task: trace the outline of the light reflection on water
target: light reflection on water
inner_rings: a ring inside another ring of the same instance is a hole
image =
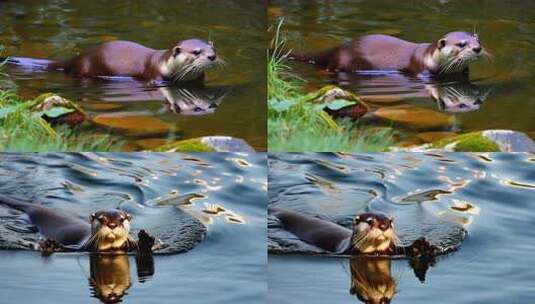
[[[518,1],[481,1],[470,3],[463,1],[442,1],[424,2],[383,0],[379,1],[275,1],[270,1],[268,12],[271,24],[284,17],[283,30],[288,41],[288,48],[300,52],[313,52],[330,48],[357,37],[369,34],[385,34],[415,42],[435,42],[444,34],[455,30],[477,31],[485,48],[494,55],[491,61],[481,60],[470,65],[470,82],[459,82],[435,83],[425,80],[406,77],[397,73],[384,73],[329,76],[319,72],[313,66],[299,63],[291,64],[298,76],[307,80],[305,87],[310,90],[329,84],[339,84],[344,88],[356,92],[372,105],[372,110],[379,108],[402,109],[410,105],[409,109],[422,108],[443,114],[450,118],[450,122],[432,128],[421,125],[409,117],[408,122],[394,121],[395,128],[419,143],[427,139],[415,135],[421,132],[433,131],[464,132],[488,129],[509,129],[525,132],[534,139],[533,88],[530,84],[535,80],[533,56],[535,49],[535,27],[531,21],[535,16],[534,2]],[[364,119],[365,123],[390,127],[392,122],[377,119]]]
[[[535,220],[531,212],[534,193],[535,173],[532,160],[533,155],[496,153],[482,154],[466,154],[456,153],[434,154],[381,153],[377,154],[275,154],[270,156],[270,204],[324,217],[344,225],[348,224],[347,219],[366,209],[388,213],[396,219],[398,228],[421,235],[425,230],[412,229],[420,224],[423,214],[431,215],[425,218],[429,225],[440,220],[461,225],[469,231],[457,252],[439,258],[436,264],[429,269],[423,284],[419,273],[414,273],[406,260],[394,260],[388,265],[375,265],[371,262],[359,262],[361,271],[383,269],[373,272],[376,276],[367,276],[369,289],[374,283],[373,279],[381,280],[380,274],[389,273],[396,285],[392,303],[434,303],[446,299],[452,303],[522,303],[531,299],[535,272],[526,266],[535,262],[531,253],[535,248]],[[270,255],[268,270],[269,301],[275,303],[323,303],[358,302],[356,291],[351,294],[351,286],[363,276],[356,273],[347,259],[316,257],[301,254],[281,256]],[[339,191],[324,191],[324,184]],[[346,167],[345,173],[334,168]],[[311,174],[318,177],[311,180]]]
[[[265,82],[265,5],[245,0],[209,1],[156,1],[132,3],[128,1],[115,1],[106,4],[90,1],[70,0],[61,2],[53,1],[33,2],[0,1],[0,45],[6,47],[0,56],[20,56],[34,58],[66,59],[100,43],[111,40],[129,40],[157,49],[166,49],[177,41],[195,37],[206,40],[212,39],[218,52],[228,64],[225,68],[214,68],[207,71],[205,86],[187,87],[148,87],[140,83],[127,80],[116,81],[77,79],[58,72],[42,72],[30,71],[7,65],[3,67],[0,88],[16,88],[19,95],[26,99],[33,98],[42,93],[53,92],[77,102],[92,118],[100,116],[108,121],[104,126],[95,123],[82,130],[92,134],[96,132],[107,133],[111,132],[127,142],[130,150],[147,150],[168,139],[192,138],[202,136],[225,135],[244,139],[257,150],[266,150],[266,125]],[[122,129],[115,124],[120,118],[148,122],[159,127],[149,132],[135,128],[138,133]]]
[[[266,269],[265,233],[266,185],[266,154],[224,154],[132,153],[86,153],[80,154],[0,154],[0,193],[46,203],[50,207],[69,211],[84,217],[95,209],[110,208],[119,206],[134,215],[133,229],[146,228],[149,232],[160,227],[177,225],[175,214],[179,211],[188,216],[198,217],[208,228],[207,237],[186,254],[154,255],[154,276],[145,277],[150,269],[140,267],[134,258],[91,262],[87,254],[56,254],[43,259],[38,252],[4,250],[0,251],[0,289],[6,301],[31,302],[38,298],[40,303],[70,302],[74,303],[99,302],[91,297],[90,276],[100,278],[101,285],[109,280],[109,267],[117,267],[117,282],[130,282],[123,300],[128,303],[174,303],[178,300],[196,303],[220,303],[251,302],[266,293],[265,273]],[[0,205],[0,242],[11,241],[19,236],[7,223],[23,224],[25,219]],[[224,210],[212,213],[212,204]],[[243,177],[241,182],[236,181],[237,176]],[[202,184],[193,181],[204,180]]]

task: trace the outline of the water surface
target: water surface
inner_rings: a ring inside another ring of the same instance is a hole
[[[425,225],[440,221],[463,226],[468,232],[458,251],[438,258],[435,265],[430,267],[424,277],[414,271],[407,260],[380,262],[373,260],[362,261],[305,254],[281,255],[269,254],[268,275],[269,303],[360,303],[355,293],[350,293],[352,283],[359,282],[358,272],[368,278],[377,278],[379,273],[385,276],[381,280],[394,287],[392,303],[525,303],[532,300],[535,275],[533,268],[525,266],[535,263],[532,253],[535,248],[534,234],[535,220],[531,209],[535,195],[535,157],[529,154],[466,154],[456,153],[434,154],[397,153],[362,154],[272,154],[269,158],[270,173],[269,204],[323,217],[347,225],[345,219],[367,210],[383,212],[393,216],[398,229],[430,237]],[[381,268],[376,263],[385,263]]]
[[[510,129],[527,133],[531,138],[535,138],[535,97],[535,90],[531,84],[535,81],[533,54],[535,50],[535,26],[532,21],[535,17],[535,3],[530,1],[388,1],[279,1],[270,1],[269,16],[272,24],[283,17],[288,47],[300,52],[313,52],[333,47],[357,37],[368,34],[385,34],[416,42],[434,42],[447,32],[459,30],[478,32],[483,46],[494,56],[492,61],[481,60],[470,65],[470,82],[458,81],[443,83],[411,78],[395,73],[342,75],[336,76],[318,72],[313,66],[299,63],[292,64],[295,73],[306,80],[305,87],[309,90],[333,83],[359,94],[372,105],[372,111],[379,109],[409,109],[407,118],[391,120],[364,118],[364,124],[393,127],[404,135],[400,141],[410,144],[421,143],[440,136],[486,129]],[[430,110],[428,125],[421,124],[409,116],[418,109]],[[439,125],[431,122],[443,120]],[[428,134],[437,131],[446,133]]]
[[[266,150],[265,71],[265,6],[240,0],[217,1],[180,1],[171,3],[167,1],[133,2],[128,1],[73,1],[13,2],[0,2],[0,43],[6,48],[1,56],[19,56],[37,58],[66,59],[94,45],[111,40],[131,40],[156,49],[167,49],[177,41],[194,37],[213,41],[218,52],[228,64],[225,69],[215,68],[207,71],[205,87],[185,88],[150,88],[141,83],[130,81],[77,80],[58,72],[36,72],[8,66],[2,71],[9,75],[3,79],[1,87],[8,88],[16,87],[22,98],[32,98],[44,92],[53,92],[78,102],[93,117],[136,120],[142,124],[160,126],[148,131],[138,130],[134,132],[119,128],[114,124],[97,125],[93,124],[83,130],[88,133],[113,133],[128,143],[123,149],[133,150],[150,149],[166,140],[182,139],[214,135],[226,135],[244,139],[257,150]],[[187,97],[195,96],[193,101]]]
[[[228,154],[128,153],[79,154],[0,154],[0,193],[45,204],[49,207],[73,213],[84,218],[96,210],[120,207],[133,215],[132,229],[144,229],[155,234],[165,226],[167,234],[192,232],[191,227],[183,229],[187,216],[200,219],[207,228],[207,235],[201,242],[185,253],[154,256],[154,274],[150,277],[139,276],[134,256],[114,263],[128,267],[119,267],[125,277],[132,281],[123,298],[126,303],[175,303],[179,300],[191,303],[247,303],[265,296],[267,288],[265,279],[266,265],[265,235],[266,231],[266,156],[262,154]],[[18,246],[17,240],[33,241],[35,234],[24,230],[28,223],[20,213],[0,205],[0,243],[5,250],[0,250],[0,289],[6,302],[32,302],[39,298],[39,303],[99,303],[98,299],[93,296],[89,278],[92,272],[88,253],[58,253],[46,258],[41,257],[40,253]],[[214,204],[227,210],[216,214],[206,213]],[[108,269],[109,262],[101,261],[101,269]],[[177,220],[177,214],[183,215]]]

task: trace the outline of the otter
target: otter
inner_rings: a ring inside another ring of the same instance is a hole
[[[270,212],[280,220],[285,229],[292,233],[305,242],[332,253],[344,255],[405,255],[413,257],[436,255],[439,251],[437,247],[428,243],[424,238],[417,239],[411,246],[404,246],[400,245],[394,229],[393,219],[385,215],[378,213],[365,213],[355,216],[352,223],[353,227],[352,230],[331,222],[297,212],[279,208],[270,208]]]
[[[32,225],[36,227],[39,233],[47,239],[40,244],[42,252],[71,251],[86,251],[102,253],[104,252],[113,253],[125,253],[131,251],[137,251],[140,246],[145,253],[147,251],[145,243],[154,244],[154,238],[149,236],[144,230],[140,230],[139,237],[143,244],[140,244],[130,236],[130,223],[132,219],[131,215],[121,210],[116,209],[104,210],[96,212],[90,215],[89,222],[80,219],[76,215],[31,203],[27,203],[7,196],[1,196],[0,203],[23,212],[27,214]]]
[[[468,65],[482,56],[491,56],[482,47],[477,34],[461,31],[455,31],[447,34],[435,43],[414,43],[391,36],[385,35],[367,35],[328,50],[314,54],[304,54],[290,53],[288,58],[317,65],[320,68],[335,72],[355,72],[365,70],[375,70],[398,71],[412,75],[428,73],[435,76],[443,76],[455,74],[468,75]]]
[[[7,57],[7,62],[25,67],[50,70],[59,70],[78,77],[130,77],[142,81],[164,81],[169,82],[200,81],[204,80],[204,71],[212,66],[225,64],[223,60],[218,56],[212,42],[208,42],[198,39],[187,39],[177,43],[167,50],[156,50],[134,42],[121,40],[105,42],[86,51],[70,59],[57,61],[19,57]]]

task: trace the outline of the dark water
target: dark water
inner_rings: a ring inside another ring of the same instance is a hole
[[[65,59],[101,42],[117,39],[134,41],[156,49],[166,49],[179,40],[195,37],[213,41],[218,52],[228,64],[225,69],[215,68],[207,71],[205,87],[188,89],[186,93],[184,88],[148,88],[137,82],[120,82],[77,80],[57,72],[38,73],[6,66],[2,71],[10,76],[3,78],[3,87],[17,87],[20,95],[25,98],[31,98],[45,92],[54,92],[78,102],[93,118],[99,116],[114,119],[137,119],[147,125],[159,125],[165,130],[131,132],[94,124],[84,130],[89,133],[106,133],[113,132],[129,144],[124,149],[135,150],[152,148],[156,139],[182,139],[213,135],[226,135],[244,139],[257,150],[266,150],[265,69],[265,6],[248,1],[235,0],[219,1],[141,1],[75,1],[0,1],[0,43],[5,46],[4,56]]]
[[[105,153],[97,154],[86,153],[82,154],[0,154],[0,193],[43,203],[49,207],[73,213],[83,217],[99,209],[120,207],[133,215],[132,229],[145,229],[165,240],[181,235],[195,234],[197,226],[183,228],[193,220],[200,220],[207,228],[207,236],[187,253],[154,256],[154,276],[147,278],[136,274],[140,270],[133,256],[112,261],[100,260],[90,268],[90,256],[85,253],[57,253],[45,259],[38,252],[26,250],[1,250],[0,289],[3,295],[1,302],[32,302],[39,298],[39,303],[53,303],[64,302],[75,303],[100,302],[91,295],[90,278],[98,277],[94,269],[107,270],[131,283],[123,298],[126,303],[175,303],[179,300],[192,303],[248,303],[265,295],[267,286],[265,281],[266,265],[265,237],[266,231],[266,156],[262,154],[246,154]],[[20,213],[0,205],[0,242],[4,248],[18,249],[21,238],[31,242],[36,237],[24,229],[27,225]],[[214,215],[205,212],[213,204],[221,206],[225,212]],[[189,201],[191,204],[176,206]]]
[[[527,154],[463,154],[457,153],[433,154],[382,153],[378,154],[270,154],[269,199],[271,204],[316,215],[339,222],[365,210],[380,211],[393,215],[400,231],[413,228],[415,234],[426,234],[424,222],[432,223],[440,221],[463,226],[469,232],[457,252],[440,257],[435,265],[429,268],[423,283],[417,278],[407,260],[354,260],[307,255],[270,255],[268,269],[269,303],[330,303],[361,302],[349,291],[352,285],[373,290],[373,279],[390,287],[393,303],[527,303],[533,300],[535,272],[531,266],[535,261],[532,253],[535,248],[534,234],[535,218],[530,210],[535,196],[535,156]],[[370,281],[361,286],[363,276]]]
[[[416,142],[423,138],[414,136],[421,132],[442,131],[461,133],[486,129],[509,129],[525,132],[535,139],[535,114],[532,110],[535,104],[533,83],[535,79],[533,55],[535,51],[535,25],[532,21],[535,17],[535,2],[529,1],[323,1],[276,1],[270,1],[269,16],[272,24],[282,16],[289,48],[306,52],[322,50],[366,34],[386,34],[416,42],[434,42],[447,32],[458,30],[478,32],[483,46],[493,55],[492,61],[481,60],[472,64],[470,70],[470,82],[457,82],[439,83],[392,74],[375,76],[363,75],[328,76],[309,65],[298,63],[292,64],[295,73],[306,80],[308,89],[313,89],[329,83],[334,83],[359,94],[376,109],[390,107],[409,106],[438,112],[448,122],[430,127],[422,126],[407,116],[407,123],[369,120],[364,124],[392,126],[405,134],[404,139]],[[443,104],[437,101],[437,96],[450,101]]]

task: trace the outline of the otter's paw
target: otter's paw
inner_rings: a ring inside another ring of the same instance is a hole
[[[409,256],[418,258],[421,257],[432,257],[436,256],[439,252],[439,248],[436,246],[431,244],[423,237],[418,239],[410,246],[410,247],[408,251]]]
[[[47,239],[41,242],[40,243],[40,249],[43,255],[49,255],[55,252],[62,251],[63,247],[62,246],[58,241],[51,239]]]
[[[150,254],[152,253],[152,249],[156,239],[152,236],[148,234],[145,230],[144,231],[143,229],[139,231],[138,236],[138,242],[139,252],[145,254]]]

